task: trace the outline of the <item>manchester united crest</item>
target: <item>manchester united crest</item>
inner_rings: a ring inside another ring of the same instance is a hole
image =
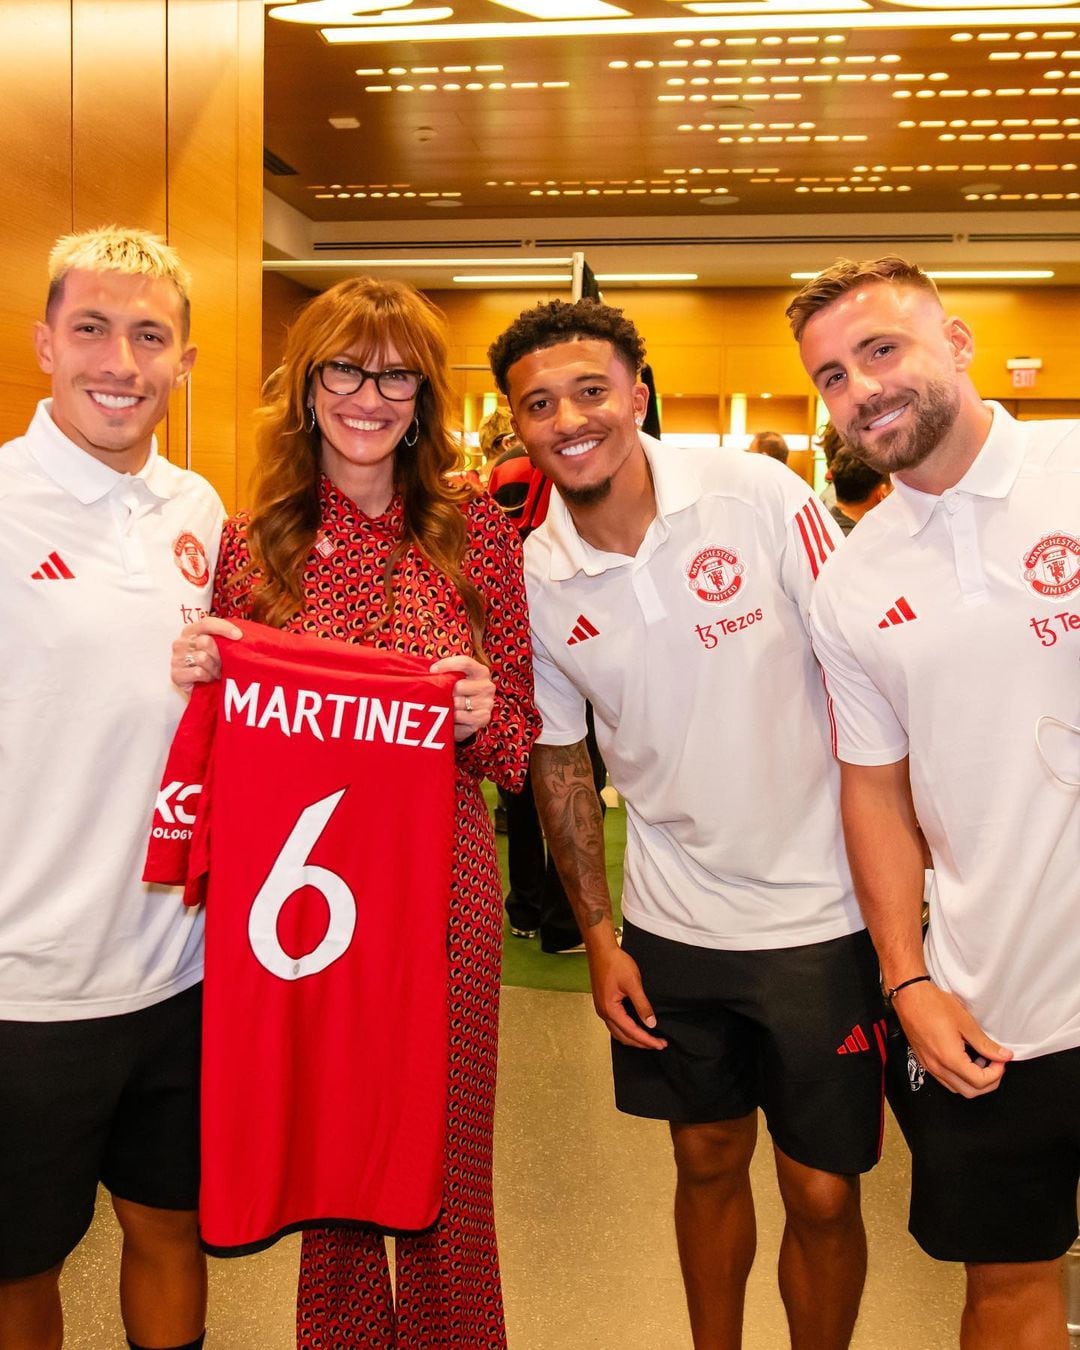
[[[1055,532],[1043,536],[1022,559],[1023,577],[1030,590],[1039,597],[1056,600],[1068,595],[1080,588],[1080,538],[1064,532]]]
[[[745,568],[734,550],[721,547],[709,547],[698,552],[686,568],[686,573],[691,590],[699,599],[711,603],[725,603],[731,600],[742,587]]]
[[[197,537],[186,531],[177,536],[173,546],[174,559],[183,576],[193,585],[199,587],[205,586],[210,581],[210,572],[208,556],[203,545]]]

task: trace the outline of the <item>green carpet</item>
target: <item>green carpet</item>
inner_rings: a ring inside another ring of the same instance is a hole
[[[513,937],[504,919],[504,935],[502,984],[542,989],[577,992],[587,992],[590,988],[585,954],[550,955],[541,951],[538,937],[526,940]],[[625,811],[621,805],[607,810],[605,818],[605,846],[608,881],[614,900],[616,923],[621,922],[620,900],[622,884],[622,864],[626,831]],[[506,835],[497,833],[496,840],[504,897],[509,888],[506,861]],[[485,782],[483,786],[489,808],[493,813],[497,797],[493,784]]]

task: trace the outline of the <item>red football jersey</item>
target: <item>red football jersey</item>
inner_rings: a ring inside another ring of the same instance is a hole
[[[435,1222],[441,1206],[447,1070],[446,937],[454,803],[453,689],[457,674],[431,676],[420,658],[274,630],[239,620],[243,640],[221,640],[222,679],[197,688],[177,731],[158,799],[144,880],[187,884],[186,901],[207,904],[203,1047],[201,1232],[206,1249],[224,1256],[259,1250],[294,1229],[360,1222],[395,1231],[420,1231]]]

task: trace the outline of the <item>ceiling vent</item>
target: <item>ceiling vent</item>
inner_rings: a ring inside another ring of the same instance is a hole
[[[276,176],[296,176],[298,171],[270,150],[264,147],[263,158],[263,167],[269,173]]]

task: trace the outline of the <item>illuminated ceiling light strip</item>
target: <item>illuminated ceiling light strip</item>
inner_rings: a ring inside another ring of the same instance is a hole
[[[666,17],[599,20],[573,20],[440,24],[417,30],[416,26],[350,27],[324,27],[319,31],[328,44],[468,41],[548,37],[669,35],[760,30],[763,16],[759,13],[680,18]],[[853,9],[859,0],[841,0],[830,13],[770,15],[769,26],[790,31],[823,30],[843,25],[847,30],[945,29],[969,23],[1001,24],[1019,21],[1044,25],[1075,21],[1075,9],[1035,9],[1019,11],[963,10],[904,12],[844,12],[850,3]]]
[[[486,274],[456,275],[451,278],[454,283],[480,283],[484,284],[503,283],[538,285],[569,285],[572,279],[571,274]]]
[[[1011,270],[927,270],[926,275],[935,280],[1035,280],[1052,279],[1056,274],[1051,270]],[[807,281],[815,279],[820,273],[814,272],[791,272],[789,277],[795,281]]]
[[[497,283],[551,285],[569,284],[572,277],[568,274],[504,274],[461,274],[451,278],[456,283]],[[697,273],[644,273],[594,274],[597,282],[610,283],[653,282],[684,282],[695,281],[699,278]]]
[[[418,267],[435,268],[484,267],[512,267],[567,266],[573,262],[571,257],[544,257],[497,259],[487,258],[404,258],[385,258],[264,260],[261,265],[264,271],[290,271],[298,268],[318,270],[340,270],[362,268]]]
[[[614,282],[663,281],[694,281],[698,279],[698,273],[633,273],[611,274],[595,273],[595,279],[599,282]]]

